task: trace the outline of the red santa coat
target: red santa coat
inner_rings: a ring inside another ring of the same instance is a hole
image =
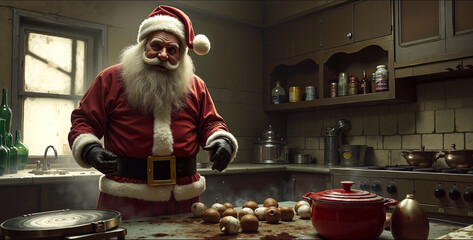
[[[238,148],[237,141],[228,130],[223,119],[217,112],[204,82],[197,76],[193,75],[190,91],[185,100],[185,107],[172,113],[158,113],[145,115],[132,108],[127,102],[121,75],[122,65],[118,64],[110,67],[100,73],[81,101],[80,107],[72,112],[72,126],[68,138],[74,156],[79,165],[86,168],[91,168],[81,157],[81,152],[84,146],[91,143],[101,143],[100,139],[103,137],[105,148],[120,156],[138,158],[146,158],[152,155],[158,156],[173,155],[177,157],[186,157],[196,155],[200,146],[204,146],[216,138],[222,136],[229,138],[235,146],[232,155],[232,161],[235,156]],[[102,177],[100,181],[100,191],[114,196],[134,198],[149,201],[168,201],[172,195],[178,201],[194,198],[202,193],[205,189],[205,178],[196,173],[193,177],[177,179],[177,185],[151,187],[140,181],[109,176]]]

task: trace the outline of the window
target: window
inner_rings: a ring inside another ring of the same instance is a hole
[[[104,62],[106,53],[104,43],[106,39],[106,27],[98,24],[87,23],[69,19],[54,17],[25,11],[15,10],[14,15],[14,58],[19,60],[13,64],[12,95],[12,108],[13,114],[12,129],[19,129],[22,133],[22,141],[28,146],[31,157],[42,157],[47,146],[52,145],[56,148],[59,156],[71,156],[67,136],[71,126],[70,118],[72,110],[78,107],[80,100],[92,82],[96,74],[107,64]]]

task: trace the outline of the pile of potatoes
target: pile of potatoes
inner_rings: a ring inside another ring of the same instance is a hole
[[[299,201],[294,205],[295,212],[292,207],[279,207],[279,203],[273,198],[266,198],[261,207],[254,201],[247,201],[241,206],[241,210],[237,212],[232,204],[227,202],[222,204],[217,201],[209,208],[201,202],[197,202],[192,205],[191,210],[192,214],[196,217],[201,217],[204,222],[209,223],[219,223],[220,230],[224,234],[237,234],[241,227],[242,232],[257,232],[259,227],[259,221],[265,221],[270,224],[275,224],[281,221],[292,221],[296,213],[303,219],[310,219],[310,207],[307,201]]]

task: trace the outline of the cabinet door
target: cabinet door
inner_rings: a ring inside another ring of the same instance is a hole
[[[320,17],[317,15],[310,15],[310,16],[302,18],[296,21],[294,25],[294,54],[299,55],[320,50],[321,46],[320,45]]]
[[[473,50],[473,1],[458,0],[446,1],[446,22],[447,20],[446,51],[448,52],[452,52],[469,50]]]
[[[323,14],[321,18],[322,20],[321,28],[322,32],[322,48],[326,49],[339,46],[348,44],[353,42],[353,7],[352,3],[329,11]]]
[[[418,1],[408,0],[400,0],[395,2],[396,24],[396,61],[429,56],[445,53],[445,25],[444,0],[422,0]]]
[[[283,24],[272,28],[265,32],[265,41],[264,39],[265,44],[267,57],[271,60],[279,59],[287,57],[290,57],[294,55],[294,38],[293,29],[291,24]]]
[[[384,36],[391,34],[391,1],[362,1],[354,4],[354,41],[356,42]]]

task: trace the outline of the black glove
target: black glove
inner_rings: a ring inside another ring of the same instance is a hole
[[[118,156],[106,149],[102,148],[99,144],[95,143],[87,144],[83,149],[81,153],[82,158],[85,162],[104,174],[109,174],[113,173],[117,171],[117,160]]]
[[[230,162],[233,150],[233,146],[231,141],[228,138],[224,137],[219,137],[211,142],[206,146],[202,149],[206,150],[210,150],[211,152],[211,156],[210,161],[213,162],[212,169],[213,170],[215,169],[221,172],[222,171],[226,168],[229,163]]]

